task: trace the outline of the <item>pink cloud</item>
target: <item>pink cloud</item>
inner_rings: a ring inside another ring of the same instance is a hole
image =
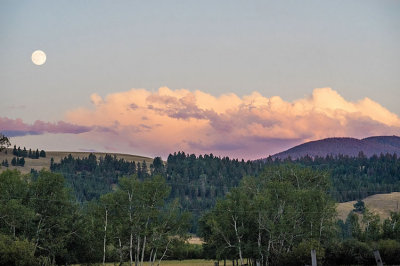
[[[292,101],[286,101],[278,96],[267,98],[257,92],[241,97],[231,93],[216,97],[201,91],[175,90],[163,87],[155,92],[143,89],[136,89],[107,95],[104,99],[96,94],[91,95],[92,108],[80,108],[68,111],[63,122],[51,123],[38,120],[31,124],[26,124],[20,119],[0,118],[0,130],[11,136],[35,135],[47,133],[67,133],[76,136],[99,149],[153,156],[158,155],[165,156],[172,152],[180,150],[191,153],[212,153],[216,155],[253,159],[267,156],[291,147],[302,142],[329,137],[352,137],[361,138],[374,135],[400,135],[400,118],[373,100],[366,98],[356,101],[348,101],[337,92],[329,88],[315,89],[310,96]],[[64,141],[61,145],[68,145],[68,141]]]
[[[45,133],[61,133],[78,134],[88,132],[92,130],[92,128],[85,126],[72,124],[67,122],[61,121],[54,123],[45,122],[37,120],[32,124],[27,124],[22,121],[22,119],[11,119],[4,117],[0,117],[0,130],[8,136],[11,137],[17,136],[32,135],[37,135]]]
[[[241,97],[231,93],[217,97],[200,91],[174,90],[164,87],[155,92],[143,89],[133,89],[129,91],[111,94],[103,98],[96,94],[91,95],[94,109],[81,108],[69,111],[66,116],[67,121],[73,124],[104,129],[91,131],[84,136],[106,144],[111,138],[113,147],[127,152],[157,155],[164,155],[179,150],[197,153],[211,153],[235,157],[256,158],[265,156],[305,141],[336,136],[366,137],[372,135],[391,135],[400,133],[400,120],[398,116],[371,99],[365,98],[355,102],[346,100],[337,92],[329,88],[315,89],[309,97],[288,102],[277,96],[268,98],[257,92]]]

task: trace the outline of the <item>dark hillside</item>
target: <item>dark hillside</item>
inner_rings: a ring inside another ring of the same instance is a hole
[[[343,155],[353,157],[357,156],[361,150],[368,158],[375,154],[377,155],[389,153],[392,154],[400,154],[400,137],[396,136],[376,136],[362,139],[350,138],[330,138],[304,143],[282,152],[276,154],[271,157],[275,158],[279,158],[283,159],[289,157],[295,159],[306,156],[315,157],[324,157],[327,155]]]

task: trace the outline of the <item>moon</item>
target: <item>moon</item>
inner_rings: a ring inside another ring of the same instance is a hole
[[[43,65],[46,61],[46,54],[41,50],[37,50],[33,52],[31,57],[32,61],[35,65]]]

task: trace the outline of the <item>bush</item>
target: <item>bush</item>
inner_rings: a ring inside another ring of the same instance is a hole
[[[378,243],[378,249],[380,253],[382,259],[384,263],[389,264],[400,264],[400,255],[399,257],[400,251],[400,243],[395,240],[380,240]]]
[[[34,256],[34,244],[26,240],[12,239],[11,237],[1,234],[0,235],[0,265],[21,265],[19,266],[28,265],[39,265],[38,260]]]
[[[354,264],[359,265],[370,265],[370,264],[374,265],[375,261],[372,248],[370,248],[366,243],[353,239],[349,239],[351,240],[346,240],[340,243],[334,243],[330,244],[326,251],[326,265],[350,265]]]
[[[318,265],[322,265],[325,257],[325,250],[318,241],[314,240],[303,240],[299,245],[294,248],[292,252],[291,259],[294,262],[299,265],[299,264],[306,265],[311,264],[311,251],[312,249],[316,250],[316,253]]]
[[[204,258],[203,253],[203,249],[202,245],[191,244],[185,243],[177,243],[177,244],[173,246],[171,250],[171,254],[168,259],[176,259],[180,260],[189,259],[202,259]]]

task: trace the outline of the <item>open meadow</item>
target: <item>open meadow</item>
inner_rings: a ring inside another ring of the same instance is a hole
[[[44,168],[49,170],[51,157],[53,158],[55,163],[59,163],[62,159],[66,157],[70,154],[75,158],[79,158],[88,157],[90,153],[95,154],[97,158],[110,154],[117,157],[119,159],[123,159],[126,161],[130,162],[134,161],[135,163],[140,162],[146,161],[146,164],[149,165],[153,162],[152,158],[136,155],[116,153],[89,152],[79,152],[57,151],[46,151],[46,158],[41,157],[37,159],[25,158],[25,164],[23,167],[19,166],[12,166],[11,163],[12,158],[15,157],[12,153],[12,148],[8,148],[7,153],[4,151],[0,152],[0,163],[7,158],[9,165],[8,169],[12,169],[16,169],[23,173],[29,173],[33,169],[39,171]],[[0,172],[6,169],[6,167],[1,167]],[[29,147],[26,148],[29,150]]]
[[[161,261],[160,265],[177,266],[188,266],[192,265],[197,266],[214,266],[214,261],[210,260],[192,259],[194,260],[165,260]],[[111,266],[120,265],[118,261],[114,263],[107,263],[104,265]],[[144,262],[144,266],[149,266],[152,264],[148,262]],[[129,262],[128,262],[121,264],[124,266],[129,265]],[[79,266],[82,264],[75,264],[75,266]],[[101,264],[92,264],[95,265],[103,265]],[[157,265],[157,263],[154,264]]]
[[[382,221],[390,216],[390,212],[398,212],[399,210],[400,196],[400,192],[391,192],[393,193],[380,194],[376,194],[363,199],[366,207],[372,212],[379,215]],[[354,209],[354,205],[357,201],[347,201],[349,202],[338,203],[337,207],[336,207],[338,215],[338,219],[345,221],[349,213]]]

